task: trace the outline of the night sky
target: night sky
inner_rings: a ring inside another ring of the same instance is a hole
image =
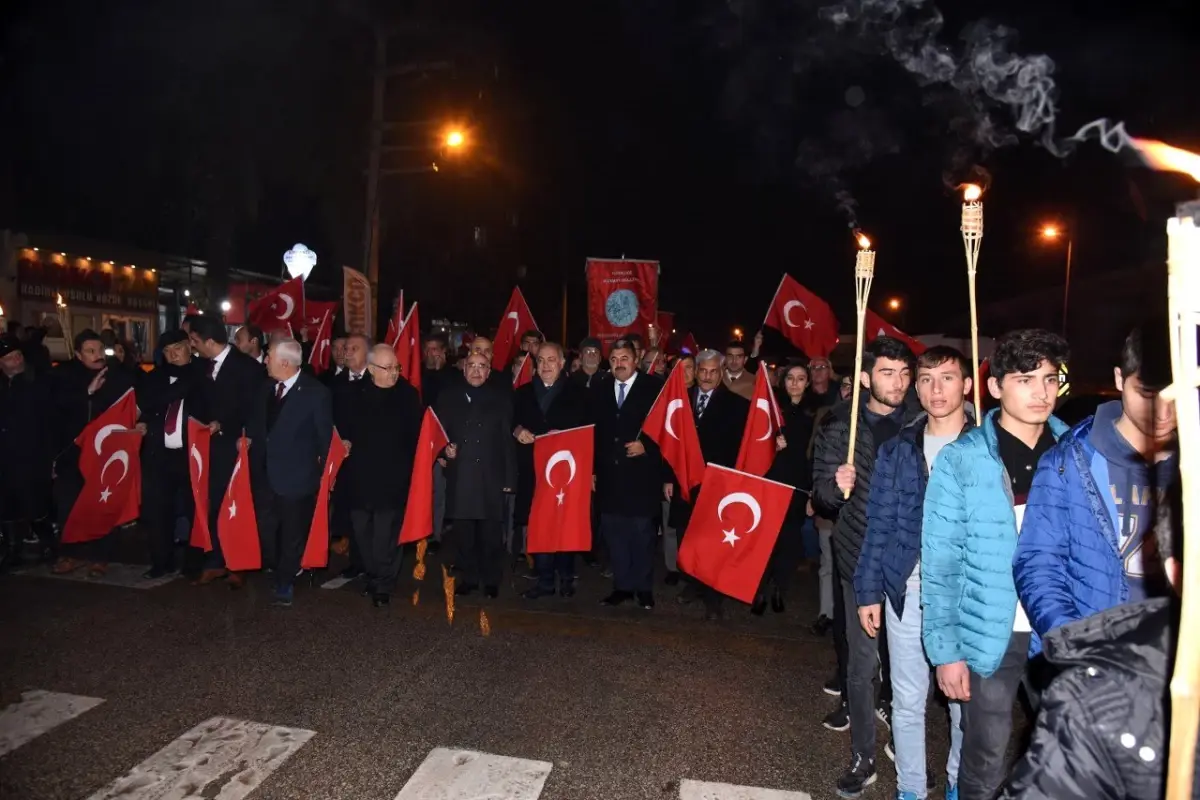
[[[300,240],[322,258],[313,280],[332,284],[342,263],[360,267],[374,20],[406,27],[392,42],[391,62],[454,60],[455,71],[392,83],[389,120],[462,120],[470,125],[473,151],[437,173],[387,178],[382,198],[382,291],[422,300],[423,319],[446,314],[484,328],[494,325],[512,286],[519,279],[543,328],[560,333],[562,281],[569,283],[571,339],[583,334],[583,263],[586,256],[627,256],[662,260],[661,305],[709,341],[758,325],[784,270],[830,301],[847,327],[853,307],[853,248],[846,206],[879,245],[874,307],[902,296],[904,326],[916,333],[939,330],[939,320],[965,311],[966,294],[955,185],[984,169],[990,177],[979,292],[987,300],[1061,282],[1063,253],[1036,242],[1038,224],[1051,219],[1075,228],[1076,277],[1159,262],[1165,257],[1164,218],[1195,186],[1087,143],[1060,157],[1048,151],[1092,118],[1124,120],[1130,133],[1200,151],[1198,13],[1192,0],[1134,3],[945,2],[946,19],[934,35],[934,4],[915,0],[849,0],[843,4],[754,0],[663,0],[397,3],[237,0],[211,3],[41,0],[5,4],[2,17],[3,166],[0,170],[0,226],[87,236],[276,274],[281,252]],[[1014,56],[1045,54],[1053,62],[1057,111],[1054,130],[1017,131],[1014,109],[963,80],[966,48],[994,55],[1001,40]],[[927,81],[901,65],[896,54],[949,56],[959,68],[952,84]],[[392,167],[432,160],[412,152],[388,157]],[[487,247],[474,246],[474,227],[486,228]],[[411,134],[388,141],[411,145],[431,137]]]

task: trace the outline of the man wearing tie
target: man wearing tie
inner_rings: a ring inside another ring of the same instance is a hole
[[[237,458],[237,443],[248,423],[253,397],[257,395],[263,380],[263,369],[254,359],[231,346],[224,323],[216,316],[198,316],[190,324],[189,337],[193,350],[205,359],[199,397],[201,412],[197,418],[207,422],[213,433],[210,446],[209,469],[209,517],[212,547],[196,585],[206,585],[224,577],[233,589],[242,586],[242,577],[226,570],[219,539],[215,533],[221,505]]]
[[[300,570],[302,557],[313,518],[325,460],[332,441],[333,423],[331,392],[315,377],[302,371],[303,353],[300,343],[293,339],[285,338],[272,343],[266,361],[270,383],[255,394],[247,434],[251,439],[251,474],[264,566],[273,567],[276,581],[274,606],[286,607],[292,606],[294,581]]]
[[[334,425],[342,432],[348,428],[348,417],[362,393],[364,386],[372,380],[368,368],[368,355],[371,349],[371,342],[364,334],[350,334],[345,338],[344,353],[344,369],[326,383],[332,394]],[[340,577],[353,580],[364,573],[364,561],[358,547],[358,540],[353,533],[345,485],[338,483],[331,495],[331,520],[330,527],[333,540],[332,550],[339,555],[350,554],[350,565],[341,572]]]

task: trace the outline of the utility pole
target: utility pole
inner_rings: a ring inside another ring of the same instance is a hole
[[[371,319],[377,324],[378,319],[379,271],[379,182],[383,141],[387,56],[387,34],[382,28],[376,28],[375,35],[376,42],[375,67],[373,79],[373,97],[367,182],[366,213],[366,227],[364,235],[363,271],[367,276],[371,286]]]

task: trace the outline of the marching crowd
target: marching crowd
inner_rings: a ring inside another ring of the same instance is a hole
[[[1117,398],[1071,430],[1053,415],[1068,344],[1047,330],[1017,330],[997,340],[986,381],[991,411],[971,407],[972,363],[953,347],[935,346],[916,354],[901,340],[880,335],[864,347],[857,416],[850,403],[854,375],[838,380],[827,358],[804,358],[773,368],[760,355],[761,340],[668,358],[636,335],[616,341],[605,360],[599,340],[585,339],[574,354],[529,330],[520,345],[536,366],[532,381],[514,388],[516,371],[493,370],[492,341],[478,336],[458,354],[436,333],[424,340],[420,393],[404,379],[393,347],[353,335],[332,341],[333,368],[318,377],[307,368],[306,344],[244,326],[232,338],[217,317],[194,316],[160,338],[161,360],[148,374],[111,360],[98,333],[84,330],[74,338],[74,358],[45,372],[15,336],[0,340],[0,441],[5,558],[12,564],[33,544],[58,572],[105,572],[115,537],[61,546],[57,539],[82,489],[80,432],[131,388],[135,392],[142,443],[142,522],[148,534],[152,578],[181,569],[197,584],[242,585],[243,575],[227,569],[217,535],[207,553],[186,546],[193,513],[186,419],[195,419],[211,431],[209,503],[212,530],[246,437],[264,569],[272,572],[277,606],[291,606],[333,430],[349,450],[329,500],[333,550],[351,556],[344,577],[362,577],[375,606],[388,604],[404,553],[398,542],[425,406],[435,409],[449,441],[433,466],[432,550],[453,525],[458,593],[498,596],[506,554],[522,557],[534,486],[532,445],[537,435],[594,424],[593,551],[578,554],[613,578],[603,604],[654,608],[658,552],[680,603],[700,603],[708,620],[723,616],[722,595],[680,572],[676,557],[692,509],[653,442],[639,434],[670,368],[683,371],[704,461],[733,468],[759,370],[771,370],[782,421],[768,478],[797,487],[750,612],[782,611],[810,537],[820,545],[820,613],[813,632],[832,635],[838,670],[823,689],[838,700],[824,727],[849,732],[851,759],[835,790],[842,797],[859,797],[876,779],[876,727],[887,724],[901,800],[928,797],[936,782],[926,767],[927,709],[943,710],[951,744],[942,790],[946,798],[1161,796],[1165,757],[1165,689],[1174,633],[1173,590],[1179,571],[1174,489],[1178,486],[1174,406],[1160,395],[1170,382],[1165,323],[1132,330],[1113,369]],[[576,553],[536,554],[527,600],[575,594]],[[1039,718],[1022,759],[1010,770],[1013,708],[1020,694]]]

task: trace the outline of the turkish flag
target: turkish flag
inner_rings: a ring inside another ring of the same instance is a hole
[[[900,330],[869,309],[865,309],[864,333],[866,342],[870,342],[881,336],[886,336],[897,339],[905,343],[912,351],[914,355],[918,356],[928,348],[919,341]]]
[[[190,545],[207,552],[212,550],[211,538],[212,534],[209,522],[209,459],[211,439],[211,431],[208,426],[189,416],[187,423],[187,440],[190,444],[189,451],[189,463],[190,483],[194,504],[194,515],[190,538]]]
[[[493,369],[498,371],[510,368],[514,358],[519,351],[521,338],[524,332],[538,329],[523,295],[517,286],[514,289],[499,325],[493,344]]]
[[[748,603],[753,601],[787,513],[794,489],[790,486],[713,464],[709,464],[678,553],[678,562],[681,570],[720,592]]]
[[[318,493],[316,506],[301,564],[302,569],[308,570],[323,568],[328,565],[329,545],[329,495],[341,465],[349,453],[335,426],[332,436]]]
[[[313,339],[314,344],[309,357],[309,363],[313,370],[314,374],[319,375],[330,369],[331,359],[330,355],[332,334],[332,324],[333,318],[331,310],[326,310],[323,314],[321,322]]]
[[[223,497],[217,521],[217,533],[226,567],[232,571],[249,571],[261,569],[261,549],[250,479],[249,451],[250,441],[244,435],[238,439],[237,447],[238,453],[226,492]]]
[[[427,538],[433,531],[433,471],[436,458],[450,443],[440,421],[432,408],[427,408],[421,425],[403,523],[399,536],[399,544],[405,544]]]
[[[247,313],[249,323],[256,325],[266,331],[274,331],[286,326],[293,327],[304,322],[304,302],[303,283],[301,278],[297,277],[289,280],[257,299],[249,303]]]
[[[341,304],[340,301],[321,301],[305,300],[303,315],[295,326],[307,335],[308,341],[316,342],[325,320],[325,314],[329,313],[329,330],[331,334],[333,325],[336,320],[338,308]]]
[[[418,303],[414,303],[407,316],[403,321],[392,345],[395,353],[402,377],[410,383],[420,395],[421,391],[421,344],[419,326]]]
[[[691,488],[700,484],[705,473],[705,465],[681,365],[677,364],[673,369],[658,397],[646,417],[641,430],[659,447],[663,457],[673,469],[685,500],[689,499]]]
[[[782,429],[782,418],[774,391],[770,385],[765,366],[760,366],[757,373],[755,389],[751,399],[751,410],[745,425],[736,463],[736,469],[758,476],[764,476],[772,464],[776,454],[776,439]]]
[[[793,279],[790,275],[785,274],[776,292],[763,325],[776,328],[796,347],[810,357],[827,357],[838,344],[838,322],[831,308],[826,302]]]
[[[688,332],[682,339],[678,348],[679,355],[690,355],[694,356],[699,353],[699,347],[692,333]]]
[[[533,382],[533,359],[531,355],[527,354],[522,360],[521,365],[513,379],[513,388],[515,389]]]
[[[404,293],[401,288],[392,315],[388,321],[384,342],[394,347],[403,326],[404,314]]]
[[[528,523],[527,553],[583,552],[591,550],[591,511],[594,445],[594,424],[537,436],[533,448],[535,486]]]
[[[136,519],[140,511],[140,449],[143,436],[134,430],[137,412],[134,390],[130,388],[114,403],[86,426],[74,442],[80,449],[78,465],[85,482],[69,514],[62,533],[62,543],[93,541],[107,535],[113,528]]]

